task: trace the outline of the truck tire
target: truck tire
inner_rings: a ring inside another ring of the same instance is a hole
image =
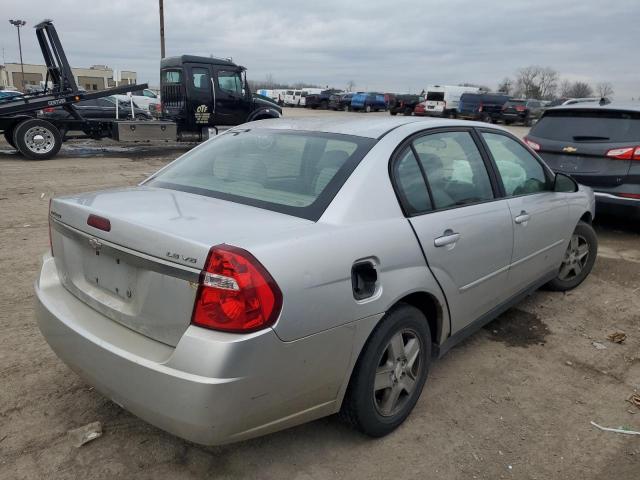
[[[16,145],[14,143],[13,138],[13,134],[14,128],[12,127],[4,131],[4,137],[6,141],[9,145],[15,149],[16,149]]]
[[[22,155],[28,159],[35,160],[44,160],[49,159],[56,155],[60,149],[62,144],[62,137],[57,127],[51,123],[47,121],[39,119],[29,119],[20,123],[14,128],[13,139],[15,146]]]
[[[328,102],[326,101],[322,101],[320,104],[320,109],[327,110],[328,110]]]

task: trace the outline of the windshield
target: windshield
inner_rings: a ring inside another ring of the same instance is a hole
[[[532,129],[531,135],[543,138],[562,141],[621,142],[637,142],[640,137],[640,112],[629,112],[609,110],[594,111],[581,109],[579,110],[549,110]]]
[[[181,190],[254,206],[313,220],[318,219],[356,166],[375,142],[374,139],[336,134],[262,129],[235,129],[218,136],[189,152],[145,183],[151,186]]]

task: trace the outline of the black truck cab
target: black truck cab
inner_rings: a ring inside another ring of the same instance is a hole
[[[225,59],[187,55],[176,57],[169,57],[162,60],[160,73],[162,112],[163,117],[176,122],[179,136],[201,136],[211,128],[236,125],[255,120],[280,117],[283,111],[277,104],[262,97],[253,97],[246,79],[245,68]]]

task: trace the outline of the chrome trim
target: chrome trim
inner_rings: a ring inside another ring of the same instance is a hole
[[[615,195],[602,192],[600,192],[594,191],[594,196],[597,197],[611,198],[611,199],[627,201],[636,202],[640,202],[640,199],[625,197]]]
[[[118,245],[100,238],[100,252],[119,257],[129,265],[167,275],[198,284],[200,275],[200,270],[181,265],[131,249]],[[89,245],[97,240],[95,236],[88,234],[61,222],[54,217],[50,215],[51,224],[54,229],[63,235],[77,240],[86,242]]]

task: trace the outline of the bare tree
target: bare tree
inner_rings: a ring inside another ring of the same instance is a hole
[[[592,97],[593,95],[593,89],[588,83],[580,81],[575,81],[572,85],[569,91],[569,97],[579,98]]]
[[[499,84],[497,90],[499,92],[503,93],[507,95],[510,95],[513,90],[513,82],[509,77],[505,77]]]
[[[550,67],[542,67],[533,65],[520,69],[517,73],[515,87],[515,94],[528,98],[543,99],[549,99],[553,98],[557,90],[558,82],[558,73]]]
[[[601,82],[596,85],[596,90],[598,94],[601,98],[608,97],[612,97],[614,94],[614,90],[612,84],[609,82]]]
[[[352,92],[352,91],[355,86],[355,82],[353,80],[349,80],[347,83],[347,92]]]
[[[559,96],[562,98],[567,98],[571,96],[572,83],[571,81],[567,79],[563,79],[560,83],[559,90]]]
[[[267,89],[272,89],[274,86],[276,82],[275,83],[274,76],[270,73],[268,73],[265,78],[264,85],[265,85]]]

